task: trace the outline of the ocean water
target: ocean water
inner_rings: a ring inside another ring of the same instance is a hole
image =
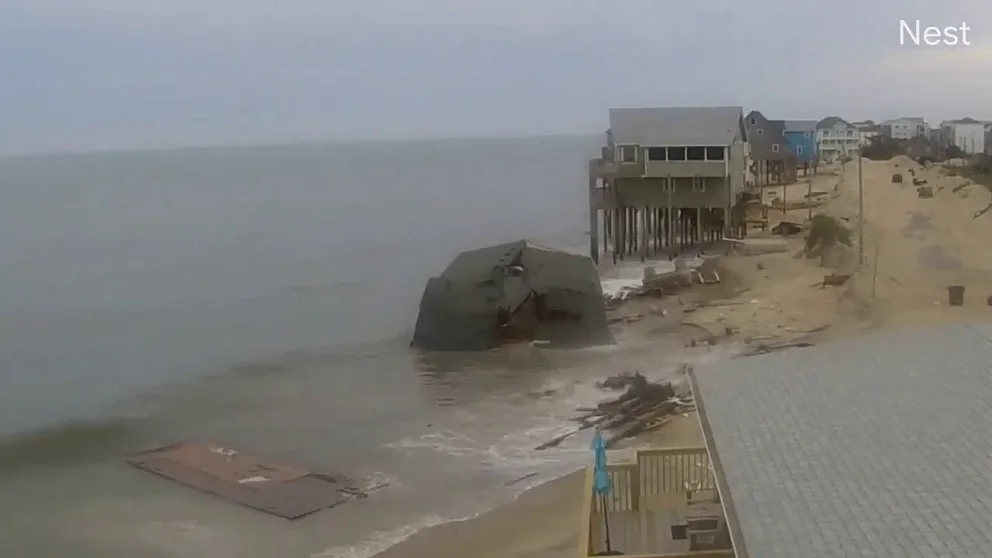
[[[579,467],[588,459],[587,438],[578,437],[558,449],[534,453],[533,446],[567,428],[572,409],[599,399],[593,381],[626,368],[665,374],[686,358],[715,358],[705,349],[688,356],[660,341],[568,352],[526,345],[480,354],[424,355],[407,347],[424,281],[463,249],[527,237],[562,247],[586,248],[585,162],[597,149],[598,138],[536,138],[181,150],[0,159],[0,502],[0,555],[11,558],[60,555],[77,557],[366,558],[426,526],[474,515],[511,499],[520,491]],[[223,502],[122,465],[121,456],[150,446],[202,437],[218,440],[240,450],[315,470],[346,474],[371,489],[372,496],[290,523]],[[610,281],[625,283],[641,271],[632,267],[613,270]]]

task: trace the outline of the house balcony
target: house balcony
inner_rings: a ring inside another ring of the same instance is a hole
[[[727,545],[720,545],[717,541],[722,538],[717,532],[726,529],[726,516],[718,495],[716,480],[705,447],[687,448],[657,448],[637,451],[634,463],[609,464],[607,469],[612,481],[612,489],[604,501],[594,495],[592,470],[587,470],[578,556],[597,556],[605,547],[604,518],[610,522],[612,550],[641,558],[732,558],[736,555],[728,536]],[[695,521],[702,520],[717,524],[712,534],[675,536],[676,530],[685,534],[686,523]]]
[[[604,159],[595,159],[594,166],[595,172],[598,177],[606,179],[625,178],[638,178],[644,176],[645,172],[645,164],[643,161],[633,162],[620,162]]]
[[[685,161],[649,161],[645,163],[644,176],[649,177],[662,177],[673,176],[690,177],[694,176],[716,178],[720,178],[728,175],[728,168],[725,161],[701,161],[687,160]]]

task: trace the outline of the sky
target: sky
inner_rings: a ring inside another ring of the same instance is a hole
[[[760,110],[771,118],[820,118],[834,114],[852,120],[923,116],[933,121],[966,116],[992,120],[992,2],[985,0],[831,0],[824,2],[787,0],[363,0],[3,0],[0,4],[0,154],[319,141],[599,133],[606,130],[609,107],[731,105]],[[970,25],[967,47],[900,45],[900,20],[918,21],[925,27]]]

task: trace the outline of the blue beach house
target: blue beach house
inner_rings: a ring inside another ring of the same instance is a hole
[[[817,120],[784,120],[784,132],[788,148],[796,157],[797,166],[804,170],[804,175],[808,173],[809,168],[816,169],[818,162],[818,154],[816,131]]]

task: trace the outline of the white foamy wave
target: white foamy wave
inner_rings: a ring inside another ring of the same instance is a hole
[[[574,436],[552,450],[536,451],[535,447],[548,440],[575,430],[577,426],[567,420],[574,416],[576,407],[595,405],[606,396],[591,379],[583,381],[555,377],[542,384],[533,394],[547,393],[551,395],[526,402],[532,406],[523,417],[518,400],[487,401],[485,405],[459,410],[453,418],[459,425],[458,429],[440,429],[394,442],[386,446],[398,449],[429,449],[457,457],[474,457],[480,459],[482,464],[492,467],[506,467],[516,471],[523,468],[561,461],[562,454],[586,445],[573,441],[582,436]],[[513,417],[506,422],[516,423],[501,431],[488,433],[460,426],[469,422],[490,423],[495,416]]]
[[[720,347],[701,347],[676,354],[657,350],[631,351],[615,347],[588,349],[595,352],[623,352],[622,365],[612,356],[604,355],[602,361],[608,370],[586,360],[578,367],[569,367],[525,393],[483,400],[461,407],[447,410],[445,415],[434,421],[435,427],[429,431],[389,443],[387,447],[406,453],[430,452],[447,456],[456,470],[476,472],[492,479],[488,487],[481,488],[469,517],[426,516],[405,526],[379,533],[354,546],[330,549],[312,558],[366,558],[406,539],[420,529],[444,523],[469,519],[514,499],[527,490],[573,472],[589,464],[592,458],[590,447],[592,430],[578,431],[580,425],[572,421],[578,407],[595,407],[600,401],[617,394],[605,392],[595,384],[605,376],[631,366],[646,372],[651,379],[674,379],[682,363],[700,364],[724,358],[733,351]],[[566,434],[571,434],[559,444],[544,450],[535,450],[538,445]],[[422,511],[436,514],[440,509]]]
[[[401,488],[402,484],[398,476],[377,471],[363,477],[357,488],[368,496],[386,488]]]
[[[648,260],[642,262],[638,261],[620,261],[615,264],[605,264],[600,271],[602,290],[604,295],[613,298],[617,297],[620,293],[626,290],[635,289],[642,286],[645,268],[653,268],[656,274],[664,274],[676,271],[675,262],[668,260]],[[699,267],[703,262],[702,258],[695,256],[682,257],[689,268]]]
[[[601,286],[603,295],[610,298],[618,298],[622,292],[635,289],[641,286],[643,281],[640,277],[635,279],[601,279]]]
[[[409,538],[422,529],[429,528],[450,521],[439,516],[425,516],[410,524],[404,525],[391,530],[374,533],[362,542],[354,545],[333,547],[311,554],[309,558],[369,558],[388,549],[393,546]]]

